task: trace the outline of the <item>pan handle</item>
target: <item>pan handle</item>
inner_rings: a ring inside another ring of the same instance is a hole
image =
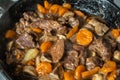
[[[2,60],[0,60],[0,80],[12,80],[8,74],[6,72],[3,67],[5,67],[4,62],[3,64]]]

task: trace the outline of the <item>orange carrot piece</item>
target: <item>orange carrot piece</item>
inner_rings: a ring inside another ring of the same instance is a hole
[[[116,71],[114,71],[112,72],[107,76],[107,80],[116,80],[117,75],[116,77]]]
[[[37,10],[40,12],[45,14],[46,12],[46,10],[42,5],[38,4],[37,5]]]
[[[47,42],[43,42],[40,47],[42,53],[43,51],[43,53],[47,52],[48,49],[52,46],[52,42],[48,41]]]
[[[68,37],[66,38],[69,38],[73,36],[78,30],[78,26],[74,26],[68,33],[66,36]]]
[[[58,12],[59,16],[62,16],[65,12],[69,11],[65,8],[63,7],[60,7]]]
[[[68,9],[71,9],[71,4],[67,3],[64,3],[63,6],[64,7]]]
[[[120,36],[120,29],[113,29],[111,32],[113,37],[116,39],[117,38]]]
[[[74,76],[74,72],[72,71],[68,71],[70,72],[64,72],[64,80],[75,80]]]
[[[37,67],[36,65],[36,70],[38,73],[39,74],[44,75],[48,74],[52,72],[52,67],[51,63],[47,62],[41,62],[40,65],[39,63]]]
[[[82,78],[88,78],[95,74],[99,71],[100,68],[99,67],[95,67],[94,69],[88,71],[82,72]]]
[[[30,29],[35,32],[37,33],[41,33],[43,31],[39,28],[35,28],[31,26],[30,25]]]
[[[84,65],[80,65],[76,68],[75,73],[75,77],[77,80],[81,80],[82,76],[81,73],[85,71],[85,66]]]
[[[19,52],[18,54],[17,52],[16,59],[20,59],[21,58],[21,54]]]
[[[55,4],[51,6],[49,10],[50,13],[54,14],[58,13],[58,11],[60,7],[60,5]]]
[[[109,74],[108,73],[113,71],[117,69],[117,66],[115,62],[113,61],[107,61],[103,66],[100,71],[105,74]]]
[[[35,65],[35,64],[34,60],[29,60],[27,63],[27,65],[31,65],[29,66]]]
[[[16,37],[16,32],[12,30],[8,30],[5,35],[5,38],[14,39],[12,38]]]
[[[75,14],[83,18],[85,18],[86,17],[84,13],[79,10],[74,10]]]
[[[76,40],[78,44],[85,46],[89,45],[92,41],[93,40],[93,36],[92,32],[86,29],[83,29],[79,30],[79,31],[76,36]]]
[[[52,5],[46,0],[44,2],[44,7],[49,10]]]

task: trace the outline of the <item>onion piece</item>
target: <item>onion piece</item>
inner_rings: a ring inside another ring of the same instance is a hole
[[[36,71],[35,73],[35,68],[32,66],[24,66],[23,71],[24,72],[25,72],[31,75],[36,76],[37,76]]]
[[[24,64],[28,61],[33,59],[37,56],[39,52],[38,49],[29,49],[26,53],[24,59],[22,61],[23,65]]]

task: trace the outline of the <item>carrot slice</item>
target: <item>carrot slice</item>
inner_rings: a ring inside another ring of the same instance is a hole
[[[111,72],[107,77],[107,80],[116,80],[116,71]]]
[[[35,32],[37,33],[41,33],[43,31],[39,28],[35,28],[31,26],[30,25],[30,29]]]
[[[81,80],[82,76],[81,74],[84,70],[85,72],[85,66],[84,65],[80,65],[76,68],[75,73],[75,77],[77,80]]]
[[[60,5],[55,4],[51,6],[49,10],[50,13],[54,14],[58,13],[58,11],[60,7]]]
[[[72,37],[78,30],[78,26],[73,27],[69,32],[68,31],[67,38],[68,38]]]
[[[13,39],[16,35],[16,32],[12,30],[8,30],[5,35],[5,38]]]
[[[44,2],[44,7],[49,10],[52,5],[46,0]]]
[[[71,9],[71,4],[67,3],[64,3],[63,6],[64,7],[68,9]]]
[[[86,17],[84,13],[79,10],[74,10],[75,14],[83,18],[85,18]]]
[[[88,78],[95,74],[99,71],[100,68],[99,67],[95,67],[94,69],[88,71],[82,72],[82,78]]]
[[[70,72],[64,72],[64,80],[75,80],[74,76],[74,72],[72,71],[68,71]]]
[[[60,7],[58,12],[59,16],[61,16],[68,11],[66,8],[62,7]]]
[[[52,67],[51,63],[47,62],[41,62],[41,64],[40,62],[36,68],[36,72],[37,70],[38,74],[44,75],[48,74],[52,72]]]
[[[43,53],[47,52],[47,51],[52,45],[52,44],[49,40],[48,42],[43,42],[40,47],[42,53],[43,51]]]
[[[38,4],[37,5],[37,10],[40,12],[45,14],[46,12],[46,10],[42,5]]]
[[[27,63],[27,65],[31,65],[29,66],[35,65],[35,64],[34,60],[29,60]]]
[[[120,36],[120,29],[113,29],[111,32],[113,37],[116,39]]]
[[[105,74],[109,74],[108,73],[113,71],[117,69],[117,66],[115,62],[113,61],[107,61],[103,66],[100,71]]]
[[[78,44],[85,46],[89,45],[92,41],[93,40],[93,36],[92,32],[88,31],[90,30],[85,29],[81,29],[81,31],[80,29],[76,36],[76,40]]]

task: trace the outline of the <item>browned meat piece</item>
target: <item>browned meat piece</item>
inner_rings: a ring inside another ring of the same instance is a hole
[[[90,57],[86,59],[86,64],[87,70],[90,70],[96,67],[97,66],[102,66],[103,64],[102,60],[96,56],[92,56],[94,57]]]
[[[70,50],[72,51],[68,51],[66,54],[66,57],[65,55],[63,62],[64,60],[64,62],[63,66],[67,69],[74,70],[78,65],[79,61],[78,52],[74,50]]]
[[[87,56],[88,56],[87,51],[85,48],[85,47],[75,44],[73,44],[73,49],[79,52],[79,61],[80,59],[79,63],[85,65]]]
[[[62,39],[61,39],[57,40],[57,41],[50,50],[50,53],[52,57],[54,63],[60,62],[59,61],[62,57],[64,53],[64,40]]]
[[[20,62],[23,58],[24,56],[24,52],[22,50],[16,49],[12,49],[12,52],[9,52],[5,54],[7,55],[6,58],[7,56],[6,60],[7,64],[16,63]],[[19,56],[18,57],[18,55],[19,55]]]
[[[65,51],[68,51],[73,49],[73,45],[69,40],[65,40]]]
[[[28,21],[36,21],[40,19],[39,17],[38,19],[38,15],[36,13],[32,12],[27,12],[23,13],[24,20],[25,19]]]
[[[75,47],[73,48],[79,51],[79,58],[80,62],[78,63],[85,65],[86,59],[88,57],[87,50],[86,51],[85,47],[77,45],[75,46],[76,45],[72,46]]]
[[[113,37],[111,33],[111,31],[110,31],[103,37],[106,42],[107,40],[107,42],[112,48],[112,53],[113,53],[117,46],[117,42],[116,41]]]
[[[29,33],[31,31],[29,27],[30,23],[23,18],[22,19],[21,17],[20,22],[16,23],[16,32],[19,34],[24,34],[22,33],[28,32]]]
[[[91,19],[88,23],[92,25],[93,27],[94,25],[94,30],[98,36],[103,36],[109,29],[105,24],[100,22],[93,18],[94,19]]]
[[[56,32],[58,32],[60,34],[66,33],[66,28],[67,27],[63,26],[56,21],[52,20],[39,20],[34,22],[30,25],[33,27],[37,27],[38,29],[38,27],[45,30],[45,34],[46,34],[50,35],[52,30],[56,30]],[[64,31],[65,31],[65,32],[64,33]]]
[[[92,42],[93,43],[89,46],[89,50],[96,52],[102,59],[102,60],[106,61],[110,60],[111,56],[112,56],[111,51],[111,46],[108,44],[102,39],[96,39],[96,40]]]
[[[33,40],[32,36],[27,33],[20,35],[16,41],[16,42],[20,47],[21,48],[31,48],[35,47],[35,45],[33,41],[31,40]]]

